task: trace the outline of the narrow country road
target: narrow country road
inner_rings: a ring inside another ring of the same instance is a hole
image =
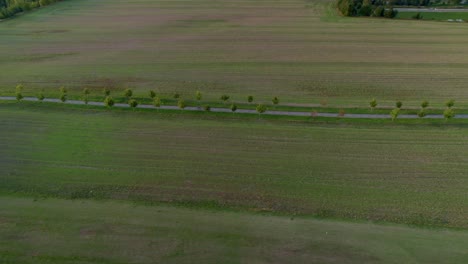
[[[317,117],[351,118],[364,119],[389,119],[392,117],[388,114],[345,114],[343,117],[336,113],[315,113]],[[311,112],[280,111],[279,111],[269,110],[262,114],[270,115],[291,116],[311,116]],[[164,109],[186,111],[205,111],[197,107],[187,107],[183,110],[175,106],[162,106],[158,109]],[[236,113],[254,114],[258,114],[255,110],[243,109],[237,109]],[[81,105],[85,105],[84,101],[72,100],[68,100],[63,104]],[[397,119],[415,119],[420,118],[416,115],[399,115]],[[226,108],[211,108],[210,112],[231,112],[231,110]],[[430,119],[443,119],[444,115],[428,115],[423,118]],[[0,96],[0,100],[16,101],[16,97],[4,96]],[[63,103],[58,99],[53,99],[47,98],[42,101],[52,103]],[[156,109],[156,107],[152,105],[142,105],[137,105],[137,108],[152,109]],[[97,102],[91,101],[87,104],[94,106],[105,106],[103,102]],[[127,108],[131,107],[128,104],[116,103],[113,107]],[[23,101],[39,101],[36,97],[24,97]],[[468,119],[468,114],[457,115],[453,118]]]
[[[404,8],[400,7],[396,8],[393,8],[399,12],[411,12],[430,13],[455,13],[468,12],[468,9],[464,8],[417,8],[407,7],[409,8],[403,7]]]

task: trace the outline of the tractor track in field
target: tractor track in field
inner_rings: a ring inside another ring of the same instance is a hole
[[[342,115],[335,113],[318,112],[316,113],[300,111],[282,111],[268,110],[262,115],[296,116],[309,116],[313,115],[317,117],[347,118],[364,119],[389,119],[391,118],[390,114],[346,114]],[[160,109],[186,111],[206,111],[199,107],[191,107],[191,106],[181,109],[177,106],[161,106],[158,108],[152,105],[141,104],[137,106],[137,108],[146,109]],[[67,104],[76,105],[85,105],[84,101],[74,100],[68,100],[64,102],[58,99],[46,98],[42,102]],[[258,114],[257,110],[245,109],[237,109],[236,113],[251,114]],[[212,112],[216,112],[231,113],[231,110],[227,108],[218,108],[214,107],[209,110]],[[416,115],[403,114],[398,116],[398,119],[417,119],[420,118]],[[422,118],[429,119],[444,119],[443,115],[437,114],[439,115],[427,115]],[[17,101],[16,97],[10,96],[0,96],[0,100],[11,101]],[[88,101],[88,105],[105,107],[103,102]],[[130,108],[129,104],[117,103],[112,107],[125,108]],[[34,97],[26,97],[21,100],[27,101],[38,102],[39,100]],[[468,114],[460,114],[453,117],[460,119],[468,119]]]

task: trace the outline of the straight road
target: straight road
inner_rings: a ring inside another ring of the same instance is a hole
[[[392,117],[388,114],[345,114],[342,116],[336,113],[314,113],[314,116],[321,117],[347,118],[366,119],[389,119]],[[281,111],[269,110],[262,114],[270,115],[291,116],[312,116],[311,112],[282,111]],[[236,113],[253,114],[258,114],[255,110],[245,109],[237,109]],[[85,105],[84,101],[72,100],[68,100],[63,104],[81,105]],[[397,119],[415,119],[420,118],[416,115],[399,115]],[[231,110],[226,108],[211,108],[210,112],[231,112]],[[443,119],[444,115],[428,115],[423,118],[430,119]],[[175,106],[162,106],[158,109],[178,110],[182,111],[183,110]],[[184,111],[204,111],[203,109],[196,107],[185,107]],[[42,101],[52,103],[64,103],[57,99],[46,98]],[[152,109],[157,109],[154,105],[137,105],[137,108]],[[16,101],[16,97],[4,96],[0,96],[0,100]],[[87,104],[94,106],[105,106],[103,102],[97,102],[91,101]],[[131,107],[127,104],[117,103],[112,107],[127,108]],[[24,97],[23,101],[31,101],[35,102],[40,101],[34,97]],[[468,119],[468,115],[456,115],[455,118]]]

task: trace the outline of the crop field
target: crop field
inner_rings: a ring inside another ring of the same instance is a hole
[[[443,227],[468,227],[467,170],[468,135],[464,123],[443,128],[434,124],[408,125],[389,122],[378,123],[360,122],[315,123],[305,120],[290,121],[258,118],[248,119],[210,115],[194,117],[187,114],[108,110],[67,109],[66,107],[25,103],[20,105],[3,102],[0,106],[0,158],[1,193],[66,198],[119,199],[144,202],[169,203],[304,215],[390,222]]]
[[[16,263],[56,263],[60,264],[75,263],[200,263],[344,263],[464,263],[467,259],[468,235],[467,231],[456,231],[420,229],[406,227],[307,219],[228,212],[217,212],[210,210],[195,210],[165,206],[144,206],[125,203],[88,201],[69,201],[52,199],[38,200],[24,198],[0,197],[0,262],[5,264]]]
[[[246,0],[237,1],[201,0],[166,1],[160,0],[133,0],[125,1],[103,0],[75,0],[61,2],[0,23],[0,95],[12,95],[16,83],[25,83],[25,92],[35,93],[44,88],[47,96],[56,94],[61,85],[77,90],[87,87],[101,91],[104,86],[118,91],[128,87],[136,89],[136,96],[145,96],[149,89],[155,89],[164,97],[177,91],[184,96],[191,95],[197,90],[204,92],[206,100],[217,99],[223,93],[231,94],[233,100],[243,100],[250,93],[261,101],[270,101],[273,96],[279,96],[284,104],[316,104],[365,106],[373,96],[383,103],[399,100],[415,105],[424,99],[440,105],[447,99],[456,98],[460,106],[468,106],[466,43],[468,39],[465,24],[338,17],[332,6],[332,1],[286,0],[282,1]]]
[[[406,19],[348,18],[338,16],[331,0],[124,0],[66,0],[0,21],[0,209],[0,263],[348,263],[468,263],[468,119],[449,119],[452,105],[446,100],[455,99],[455,115],[468,114],[468,62],[466,24]],[[395,101],[403,101],[402,114],[446,114],[446,118],[395,119],[374,118],[394,111]],[[140,108],[103,107],[106,88],[117,104],[136,98]],[[284,115],[242,114],[240,110],[256,110],[259,104]],[[90,100],[90,105],[58,99],[61,86],[68,88],[60,98]],[[184,106],[213,107],[204,111],[188,111]],[[426,112],[419,112],[422,100],[430,102]],[[218,110],[232,106],[240,109],[234,113]],[[122,95],[127,87],[133,89],[133,95]],[[151,89],[158,95],[155,101],[148,96]],[[92,94],[83,97],[83,88],[89,88]],[[350,119],[344,114],[366,114]],[[31,96],[50,99],[40,102]],[[202,99],[194,97],[201,90]],[[375,97],[377,105],[368,104]]]

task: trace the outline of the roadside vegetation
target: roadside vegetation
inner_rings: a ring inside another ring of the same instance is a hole
[[[388,5],[389,1],[379,0],[375,1],[367,0],[337,0],[337,6],[343,16],[365,16],[393,18],[399,13],[393,9],[393,6]]]
[[[396,18],[401,19],[405,19],[426,20],[445,21],[450,22],[464,22],[468,21],[468,12],[416,12],[410,11],[412,12],[408,12],[404,11],[406,12],[399,12],[396,17]]]
[[[173,94],[174,99],[168,98],[164,98],[152,90],[149,91],[147,98],[137,98],[133,96],[133,90],[128,88],[123,91],[122,96],[118,96],[114,100],[109,89],[104,89],[104,105],[110,108],[116,103],[123,103],[128,104],[131,108],[135,108],[139,105],[153,106],[157,108],[164,106],[176,106],[181,109],[188,107],[196,107],[201,110],[203,104],[205,111],[212,109],[210,107],[229,109],[234,113],[239,109],[254,110],[258,113],[261,114],[267,111],[310,112],[311,115],[321,113],[336,113],[338,117],[344,117],[348,114],[389,114],[393,121],[401,114],[410,115],[416,115],[423,119],[427,114],[436,115],[442,115],[447,119],[452,119],[455,115],[455,111],[453,107],[455,103],[453,99],[446,101],[445,105],[449,110],[442,108],[432,108],[428,111],[429,101],[423,100],[421,104],[421,109],[417,108],[403,108],[403,101],[396,101],[394,110],[389,106],[384,106],[377,108],[379,106],[378,102],[374,97],[369,103],[370,108],[362,107],[350,107],[346,108],[340,107],[327,107],[322,105],[314,107],[299,107],[295,106],[281,105],[278,97],[275,95],[269,104],[262,102],[252,104],[253,100],[253,96],[249,96],[246,102],[241,102],[230,100],[230,96],[225,94],[220,97],[220,102],[204,102],[202,99],[203,96],[201,91],[196,91],[192,98],[183,96],[178,93]],[[18,84],[16,87],[16,100],[19,102],[24,99],[23,93],[24,85]],[[89,102],[89,97],[93,96],[89,88],[85,88],[82,92],[82,99],[86,106]],[[59,100],[66,103],[68,96],[68,89],[61,86]],[[457,108],[457,114],[468,114],[468,109],[462,108]],[[42,91],[37,98],[40,102],[46,98]]]
[[[19,13],[29,11],[35,8],[41,7],[52,4],[62,0],[0,0],[0,20],[8,18],[14,16]]]

